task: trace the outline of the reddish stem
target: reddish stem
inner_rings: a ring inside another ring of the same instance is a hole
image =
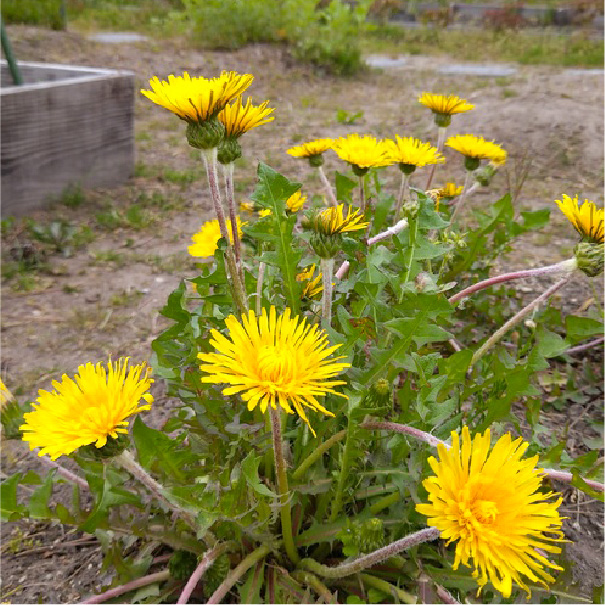
[[[114,598],[131,591],[157,582],[162,582],[168,580],[170,576],[169,570],[164,570],[137,579],[109,590],[101,594],[90,598],[82,602],[82,605],[103,603],[110,599]]]
[[[392,422],[380,422],[368,421],[358,425],[362,428],[373,430],[391,430],[403,434],[407,434],[425,442],[431,446],[436,447],[440,444],[449,447],[447,443],[421,430],[405,425]]]

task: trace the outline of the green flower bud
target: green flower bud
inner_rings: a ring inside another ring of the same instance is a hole
[[[373,408],[388,406],[392,406],[392,390],[389,381],[385,379],[379,379],[372,384],[363,399],[361,405],[366,407]]]
[[[399,170],[406,175],[411,175],[416,169],[416,165],[412,164],[407,164],[399,162],[398,165]]]
[[[417,200],[408,200],[403,203],[402,208],[402,215],[407,218],[412,220],[417,218],[420,207]]]
[[[198,563],[198,559],[195,554],[187,551],[175,551],[169,560],[168,567],[171,577],[178,581],[187,581],[197,567]]]
[[[382,519],[374,518],[363,521],[356,520],[354,521],[347,520],[347,526],[336,535],[343,542],[343,553],[349,557],[356,556],[369,553],[380,548],[384,545],[384,532]]]
[[[495,167],[490,164],[487,164],[476,171],[475,175],[475,179],[480,185],[485,187],[489,185],[496,171]]]
[[[471,172],[477,170],[477,169],[480,165],[480,159],[475,157],[465,156],[465,168],[466,170]]]
[[[365,175],[369,170],[369,168],[365,168],[358,166],[354,164],[351,164],[353,172],[356,176],[360,177]]]
[[[94,443],[81,447],[77,451],[85,457],[96,460],[101,460],[111,458],[117,456],[127,449],[130,444],[130,439],[129,435],[120,433],[117,438],[108,437],[106,444],[100,448],[97,448]]]
[[[224,138],[219,145],[217,156],[218,162],[224,165],[230,164],[242,156],[242,149],[237,139],[233,138]]]
[[[21,439],[23,434],[19,428],[24,422],[23,416],[25,411],[31,411],[21,407],[15,399],[11,399],[5,403],[0,415],[3,432],[6,439]]]
[[[224,137],[225,129],[224,125],[215,117],[208,120],[202,123],[189,122],[186,131],[186,136],[190,146],[199,149],[212,149],[218,147]]]
[[[322,166],[324,162],[323,155],[321,154],[317,154],[315,155],[311,155],[307,156],[308,161],[310,166],[313,167],[318,167]]]
[[[335,257],[341,249],[341,242],[342,238],[340,234],[327,235],[325,234],[317,233],[311,238],[310,243],[316,254],[322,258],[329,259]]]
[[[599,275],[603,272],[605,259],[604,255],[605,249],[605,244],[598,244],[587,242],[580,242],[575,248],[574,252],[578,268],[591,277],[595,277]]]
[[[438,113],[434,112],[434,118],[435,124],[439,127],[448,127],[451,123],[451,115]]]

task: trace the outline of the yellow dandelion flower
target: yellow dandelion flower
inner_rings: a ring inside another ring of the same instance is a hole
[[[463,190],[463,186],[457,186],[452,182],[448,182],[443,187],[429,190],[425,191],[435,202],[435,208],[438,212],[440,203],[441,200],[450,200],[460,195]]]
[[[252,310],[242,316],[241,322],[233,315],[226,318],[225,323],[229,333],[229,338],[212,329],[210,343],[218,351],[214,353],[199,353],[200,369],[208,375],[203,377],[201,382],[230,385],[223,389],[223,394],[229,396],[239,393],[250,411],[258,405],[264,414],[268,405],[275,409],[278,405],[288,413],[294,413],[292,407],[309,426],[304,406],[331,416],[335,416],[318,402],[317,397],[330,393],[345,397],[333,388],[346,382],[331,379],[351,365],[337,360],[343,357],[329,358],[340,345],[330,346],[326,334],[315,325],[308,325],[305,318],[291,318],[289,308],[278,317],[272,305],[268,315],[265,308],[259,318]]]
[[[218,242],[221,237],[219,222],[216,218],[215,220],[205,222],[202,226],[200,231],[192,236],[193,245],[188,246],[189,255],[196,257],[206,257],[213,256],[218,246]],[[233,237],[231,229],[231,221],[226,219],[226,225],[231,244],[233,244]],[[238,215],[237,220],[238,235],[241,239],[242,234],[241,227],[248,223],[242,223]]]
[[[246,90],[253,80],[253,76],[249,74],[239,74],[234,71],[223,71],[219,77],[212,78],[198,77],[192,77],[186,72],[181,76],[170,75],[167,81],[160,81],[157,75],[150,80],[151,90],[141,89],[141,93],[155,103],[167,109],[186,121],[192,123],[202,123],[214,117],[233,99]]]
[[[259,210],[258,214],[260,218],[263,218],[272,214],[272,210],[268,208],[260,210]]]
[[[240,204],[240,209],[242,212],[253,213],[255,209],[255,207],[254,203],[250,202],[243,202],[241,203]]]
[[[302,145],[293,147],[287,150],[288,154],[298,158],[307,158],[320,155],[332,148],[333,139],[329,138],[321,138],[302,144]]]
[[[593,243],[604,243],[604,209],[596,207],[594,202],[586,198],[580,206],[578,196],[572,198],[564,193],[561,200],[555,200],[559,208],[581,236],[586,238]]]
[[[391,159],[389,147],[386,142],[369,135],[361,136],[356,133],[354,133],[342,138],[336,139],[333,144],[333,148],[340,159],[348,163],[359,172],[365,172],[372,167],[381,167],[391,165],[394,161]]]
[[[438,445],[439,459],[429,457],[429,463],[435,475],[422,482],[429,494],[430,503],[416,504],[416,510],[428,517],[428,525],[440,529],[441,537],[450,543],[457,541],[453,568],[457,569],[460,563],[470,568],[469,559],[474,565],[473,577],[477,578],[480,590],[489,581],[507,598],[511,596],[512,581],[530,593],[522,577],[546,586],[555,580],[545,568],[561,570],[542,553],[559,553],[561,549],[551,543],[562,541],[561,525],[562,521],[557,510],[562,499],[551,500],[556,494],[539,492],[541,481],[541,470],[535,468],[539,457],[521,459],[529,445],[520,438],[513,441],[509,433],[499,438],[490,453],[490,430],[472,439],[466,426],[462,430],[462,440],[456,432],[452,432],[452,445],[449,449],[443,445]]]
[[[286,208],[292,213],[296,212],[302,208],[305,203],[307,198],[302,196],[301,189],[292,194],[286,201]]]
[[[429,143],[424,143],[418,139],[413,137],[401,137],[395,134],[395,141],[391,140],[385,141],[391,154],[391,159],[402,167],[409,167],[414,168],[434,164],[442,163],[446,160],[440,152]]]
[[[13,396],[11,392],[6,386],[2,380],[0,380],[0,410],[4,409],[5,405],[13,400]]]
[[[504,163],[506,159],[506,151],[498,144],[470,134],[465,135],[458,135],[449,137],[445,144],[451,148],[459,152],[466,157],[478,159],[487,159],[497,162]]]
[[[150,378],[151,369],[144,364],[129,367],[129,358],[121,358],[113,364],[110,359],[106,370],[101,363],[80,365],[73,380],[64,373],[61,383],[52,381],[53,391],[40,390],[37,402],[32,404],[35,410],[24,414],[24,424],[19,427],[23,432],[23,440],[29,442],[30,449],[40,448],[39,456],[48,454],[52,460],[71,453],[79,448],[94,443],[98,449],[106,445],[109,436],[116,439],[120,433],[128,434],[128,417],[150,408],[154,398],[147,392],[154,381]],[[146,403],[139,405],[141,398]]]
[[[346,217],[344,215],[344,204],[340,204],[335,207],[328,207],[315,216],[314,224],[316,231],[323,235],[331,235],[365,229],[369,223],[363,221],[364,216],[359,209],[355,210],[349,205]]]
[[[322,273],[320,272],[317,277],[313,278],[315,271],[315,264],[311,264],[308,268],[297,274],[296,280],[300,282],[306,282],[303,287],[303,298],[311,299],[320,294],[323,288],[322,283]]]
[[[472,109],[476,106],[469,103],[464,99],[459,98],[458,96],[452,95],[447,96],[425,92],[423,92],[418,99],[421,104],[430,109],[433,113],[448,116],[465,112]]]
[[[270,114],[275,110],[272,108],[267,108],[269,101],[265,101],[261,105],[257,106],[252,105],[251,99],[248,98],[246,104],[242,106],[242,99],[240,95],[234,103],[228,104],[223,109],[218,115],[218,119],[222,122],[225,127],[225,136],[231,138],[237,138],[253,128],[267,123],[275,119]]]

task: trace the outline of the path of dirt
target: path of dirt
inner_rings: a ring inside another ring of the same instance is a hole
[[[179,42],[154,41],[119,45],[94,43],[75,33],[53,32],[27,27],[8,28],[17,58],[23,60],[66,63],[134,71],[139,86],[146,87],[150,76],[183,72],[210,76],[226,68],[256,75],[250,93],[256,103],[268,98],[276,109],[274,122],[248,133],[244,140],[246,158],[238,168],[238,190],[242,200],[252,191],[257,159],[306,184],[307,195],[321,189],[304,164],[284,154],[289,146],[312,138],[358,132],[380,136],[411,135],[435,139],[431,115],[415,101],[420,91],[453,92],[477,104],[475,111],[454,117],[451,134],[472,132],[502,143],[512,157],[508,169],[513,173],[525,152],[534,162],[517,204],[520,209],[553,208],[552,224],[540,234],[527,237],[504,265],[518,268],[555,262],[569,256],[577,237],[552,202],[563,193],[590,198],[602,204],[603,178],[603,77],[552,67],[519,67],[517,75],[505,78],[491,78],[438,75],[434,68],[448,61],[442,58],[409,57],[405,68],[368,72],[355,79],[339,80],[323,77],[294,64],[282,47],[257,45],[230,53],[192,51]],[[135,133],[139,177],[114,190],[87,192],[87,202],[77,210],[60,205],[31,217],[42,224],[61,217],[76,224],[90,226],[96,236],[94,242],[73,257],[50,256],[50,269],[34,277],[33,289],[19,290],[18,275],[2,284],[2,376],[11,388],[30,398],[62,372],[72,373],[80,363],[129,354],[136,362],[149,358],[151,341],[165,324],[157,312],[181,277],[194,275],[195,265],[185,252],[191,236],[209,215],[210,205],[200,163],[184,140],[182,123],[169,113],[137,95]],[[14,557],[7,549],[7,529],[3,538],[2,601],[14,602],[75,602],[103,580],[96,575],[101,556],[97,549],[45,553]],[[596,506],[587,503],[578,517],[583,539],[574,544],[586,564],[582,580],[587,587],[602,577],[602,526]],[[112,204],[119,210],[137,202],[143,192],[148,200],[161,194],[165,202],[148,208],[153,223],[138,230],[125,226],[103,231],[95,217]],[[65,530],[22,523],[11,529],[14,543],[32,538],[31,547],[51,544]],[[5,472],[35,464],[23,447],[3,446]],[[2,240],[4,260],[28,243],[24,230],[12,229]],[[474,204],[487,203],[506,191],[506,180],[502,173],[489,191],[478,194]],[[438,183],[462,177],[462,165],[453,159],[438,175]],[[192,173],[195,181],[178,184],[161,175],[165,168]],[[566,296],[580,304],[592,285],[579,279]],[[355,125],[340,124],[335,117],[338,109],[364,113]],[[327,170],[344,169],[333,157],[329,159]],[[390,185],[399,176],[392,171]],[[61,578],[52,571],[61,568]]]

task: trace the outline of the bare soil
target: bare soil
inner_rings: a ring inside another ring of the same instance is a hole
[[[236,170],[237,190],[241,202],[252,192],[258,159],[305,184],[306,195],[320,193],[321,184],[307,166],[284,153],[288,147],[313,138],[359,132],[378,136],[411,135],[434,140],[436,135],[430,113],[415,102],[420,91],[451,92],[476,103],[476,109],[453,119],[450,134],[471,132],[502,143],[512,157],[506,170],[497,176],[489,190],[479,192],[472,203],[487,204],[508,190],[525,161],[531,160],[531,168],[516,203],[519,210],[553,208],[551,223],[542,233],[525,237],[501,266],[515,269],[552,263],[569,257],[578,238],[552,202],[564,193],[603,202],[603,76],[552,67],[518,67],[518,74],[504,79],[437,75],[435,66],[447,63],[447,58],[410,57],[404,68],[369,71],[353,79],[332,79],[295,64],[283,47],[258,45],[227,53],[194,50],[177,40],[114,45],[91,42],[74,32],[54,32],[28,27],[7,28],[18,59],[131,70],[142,89],[152,76],[183,73],[214,75],[224,68],[256,75],[250,93],[256,103],[270,98],[276,121],[248,133],[243,141],[245,157]],[[166,326],[158,311],[181,278],[194,276],[196,266],[185,250],[192,235],[212,214],[201,163],[184,138],[184,123],[137,94],[135,124],[138,176],[116,189],[87,191],[85,204],[73,209],[59,203],[30,217],[42,225],[61,218],[93,229],[94,241],[71,256],[51,255],[45,259],[46,269],[29,276],[26,287],[21,274],[2,283],[2,375],[9,387],[25,400],[63,373],[72,374],[80,363],[127,355],[138,362],[149,358],[151,341]],[[5,526],[2,542],[2,602],[77,603],[109,580],[100,570],[100,547],[86,543],[62,548],[62,543],[83,537],[60,526],[22,522]],[[601,506],[568,489],[570,555],[577,563],[573,572],[585,593],[603,581],[603,527]],[[578,278],[561,297],[573,309],[602,300],[602,283]],[[7,442],[2,447],[4,474],[28,468],[43,469],[22,444]],[[126,223],[106,230],[97,216],[112,207],[122,212],[136,202],[142,206],[149,224]],[[578,423],[570,408],[553,421],[554,427],[570,431],[570,436],[596,435],[590,421],[603,416],[599,405]],[[3,260],[9,260],[29,245],[35,251],[40,245],[18,226],[8,230],[2,242]],[[463,179],[462,165],[452,153],[449,163],[437,172],[436,183]],[[364,114],[353,126],[339,123],[336,118],[337,109]],[[192,182],[175,183],[165,169],[190,173]],[[326,171],[345,170],[334,158],[329,158]],[[394,188],[399,177],[394,171],[389,177]],[[423,186],[425,176],[420,174],[417,185]]]

